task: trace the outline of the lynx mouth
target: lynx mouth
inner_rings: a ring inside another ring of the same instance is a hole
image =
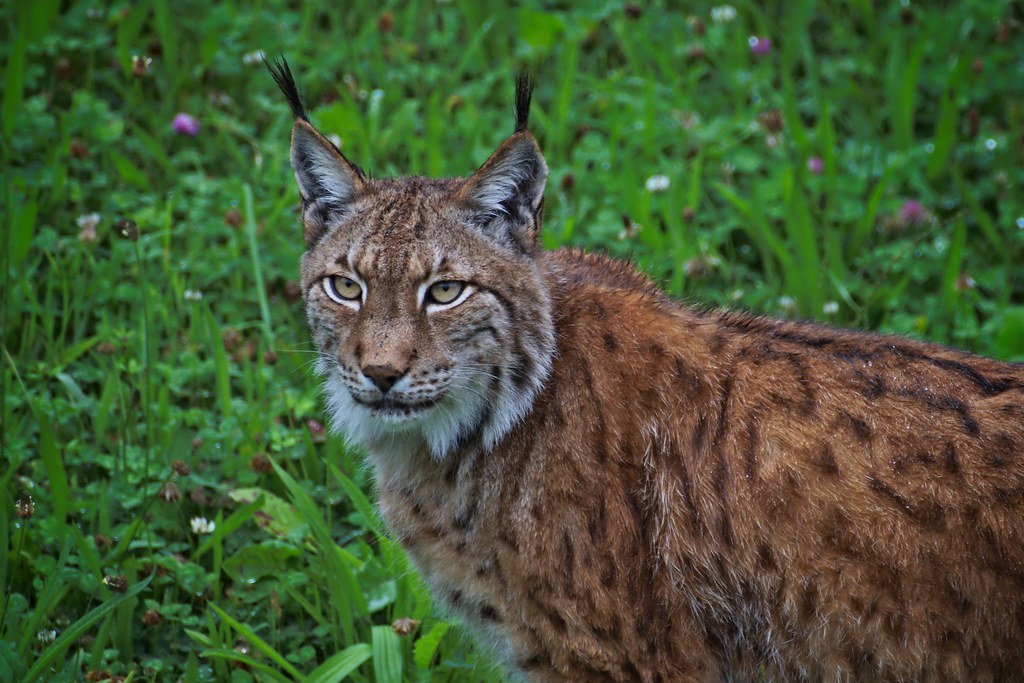
[[[383,399],[367,401],[353,395],[354,401],[370,410],[374,416],[391,421],[400,421],[418,416],[429,411],[440,403],[442,396],[420,401],[403,401],[386,395]]]

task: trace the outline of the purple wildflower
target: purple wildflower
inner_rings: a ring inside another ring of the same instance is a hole
[[[813,156],[807,159],[807,167],[810,172],[814,174],[819,174],[823,172],[824,168],[824,163],[821,157]]]
[[[910,199],[903,202],[899,210],[898,219],[901,224],[906,225],[913,225],[922,223],[928,219],[929,215],[927,209],[917,200]]]
[[[769,54],[772,49],[772,41],[768,38],[752,36],[748,42],[753,53],[757,55],[762,56]]]
[[[174,118],[172,124],[173,130],[177,133],[193,137],[198,134],[200,127],[200,123],[198,119],[186,113],[179,113]]]

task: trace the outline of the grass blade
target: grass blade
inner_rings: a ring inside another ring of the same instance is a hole
[[[961,215],[955,225],[953,238],[949,250],[946,268],[942,280],[942,292],[946,317],[951,320],[954,308],[959,298],[956,286],[958,278],[961,272],[966,242],[966,230],[965,217]]]
[[[31,683],[40,677],[54,660],[66,650],[93,625],[119,607],[132,599],[149,585],[156,574],[152,574],[144,580],[137,583],[124,593],[116,595],[77,620],[62,632],[60,636],[44,650],[26,674],[23,683]]]
[[[25,15],[29,12],[30,5],[26,3],[18,3],[19,15],[17,22],[20,26],[21,30],[16,31],[17,36],[13,45],[4,78],[5,82],[3,109],[3,134],[5,140],[10,140],[13,131],[15,114],[23,99],[25,66],[28,40],[27,19]]]
[[[328,469],[341,486],[358,512],[362,514],[366,522],[378,537],[386,536],[382,523],[372,505],[360,487],[333,464],[329,464]]]
[[[959,113],[957,105],[957,91],[965,73],[968,59],[961,57],[953,69],[942,95],[933,141],[933,149],[928,161],[927,174],[929,180],[935,180],[948,170],[948,161],[954,145],[956,136],[956,127],[959,117]]]
[[[285,683],[289,683],[294,680],[305,680],[300,676],[289,678],[270,666],[250,656],[244,654],[235,650],[223,648],[207,649],[201,653],[201,657],[212,657],[239,662],[254,670],[259,671],[273,679]]]
[[[207,605],[233,630],[247,640],[251,645],[265,656],[273,661],[295,679],[303,679],[302,674],[268,643],[255,633],[252,629],[236,620],[215,604],[211,602]]]
[[[272,461],[275,470],[288,490],[294,505],[310,527],[319,549],[319,560],[324,563],[325,574],[328,578],[328,589],[331,593],[342,631],[342,637],[345,642],[352,642],[356,640],[353,611],[363,617],[370,615],[366,598],[356,578],[350,562],[346,561],[343,550],[335,544],[326,523],[310,497],[288,473],[276,463]]]
[[[67,475],[50,420],[41,410],[37,409],[40,433],[40,453],[49,478],[53,503],[53,517],[58,533],[63,534],[71,499],[70,495]]]
[[[267,343],[272,348],[274,340],[273,329],[271,320],[269,303],[262,273],[262,264],[259,254],[259,246],[256,231],[256,224],[253,207],[253,194],[251,186],[247,182],[243,187],[243,194],[246,234],[248,242],[257,297],[261,313],[263,334]]]
[[[213,350],[217,396],[222,416],[227,419],[232,413],[230,371],[230,366],[226,350],[216,322],[211,311],[208,307],[204,307],[209,344]]]

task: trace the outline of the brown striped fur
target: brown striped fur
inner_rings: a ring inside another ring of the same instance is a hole
[[[306,195],[307,214],[303,285],[336,422],[358,435],[375,469],[382,514],[440,599],[499,654],[512,673],[528,681],[675,681],[1020,680],[1024,671],[1024,367],[910,340],[733,313],[697,311],[672,302],[628,265],[576,251],[541,252],[536,246],[540,201],[527,186],[547,174],[524,121],[489,162],[470,179],[365,181],[342,208]],[[348,404],[345,392],[359,389],[359,368],[392,367],[455,406],[459,367],[487,368],[474,390],[487,398],[448,441],[426,436],[430,414],[389,431]],[[511,202],[479,219],[480,209],[466,198],[508,160],[530,166],[512,180]],[[476,288],[460,306],[431,312],[411,294],[437,270]],[[333,304],[321,290],[325,272],[354,259],[368,294],[359,309]],[[505,429],[494,427],[496,416],[516,398],[528,404]],[[295,134],[312,128],[302,113]]]

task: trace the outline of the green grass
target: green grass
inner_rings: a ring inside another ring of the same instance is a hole
[[[710,5],[693,5],[690,15],[656,2],[632,13],[624,3],[593,1],[568,11],[477,2],[344,3],[65,2],[17,0],[2,5],[3,308],[0,314],[3,466],[0,491],[0,680],[77,680],[106,673],[147,680],[497,681],[502,675],[440,611],[374,513],[370,481],[359,454],[324,432],[310,345],[295,284],[302,245],[294,183],[287,159],[290,114],[265,71],[246,54],[287,55],[320,128],[340,137],[345,153],[376,175],[464,175],[474,170],[512,129],[512,82],[521,67],[533,69],[539,82],[531,124],[552,169],[546,200],[545,246],[580,245],[631,259],[684,300],[903,333],[1009,359],[1024,359],[1024,88],[1020,6],[1007,0],[973,0],[930,12],[923,3],[818,2],[735,3],[735,19],[716,23]],[[174,134],[170,122],[179,111],[199,118],[196,137]],[[79,218],[97,212],[96,240],[83,239]],[[410,635],[398,636],[388,626],[401,617],[420,622]],[[192,532],[194,516],[216,522],[211,534]],[[153,58],[146,74],[133,76],[133,56]],[[22,520],[14,504],[32,497],[35,514]],[[768,54],[754,54],[751,35],[772,40]],[[664,192],[645,188],[652,175],[668,177]],[[138,227],[137,242],[121,237],[126,221]]]

